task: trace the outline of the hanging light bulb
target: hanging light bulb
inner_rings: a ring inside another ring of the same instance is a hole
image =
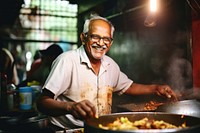
[[[157,25],[157,19],[156,15],[157,9],[157,0],[150,0],[150,5],[149,3],[150,9],[150,11],[147,16],[144,22],[144,25],[148,27],[153,27]]]
[[[157,12],[157,0],[150,0],[150,12],[154,13]]]

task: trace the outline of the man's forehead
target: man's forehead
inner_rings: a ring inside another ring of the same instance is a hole
[[[108,22],[104,20],[100,19],[94,19],[96,20],[92,20],[90,24],[91,26],[96,25],[106,25],[110,26]]]
[[[108,22],[104,20],[99,19],[91,21],[89,28],[89,30],[97,29],[94,27],[102,26],[102,27],[110,29],[111,28]]]

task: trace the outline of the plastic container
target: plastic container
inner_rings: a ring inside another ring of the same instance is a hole
[[[20,87],[19,90],[20,105],[20,109],[23,110],[28,110],[32,109],[32,87]]]

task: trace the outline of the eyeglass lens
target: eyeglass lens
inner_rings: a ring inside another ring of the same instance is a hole
[[[102,37],[98,35],[92,34],[91,33],[90,38],[93,40],[91,41],[98,42],[102,39],[104,43],[109,44],[111,43],[113,39],[109,37]]]

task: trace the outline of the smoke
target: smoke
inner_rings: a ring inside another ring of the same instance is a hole
[[[186,59],[184,57],[184,51],[181,49],[176,49],[171,56],[169,61],[169,65],[167,69],[167,73],[168,77],[167,80],[171,86],[173,88],[177,91],[183,92],[186,89],[188,89],[192,87],[192,66],[190,62]]]

